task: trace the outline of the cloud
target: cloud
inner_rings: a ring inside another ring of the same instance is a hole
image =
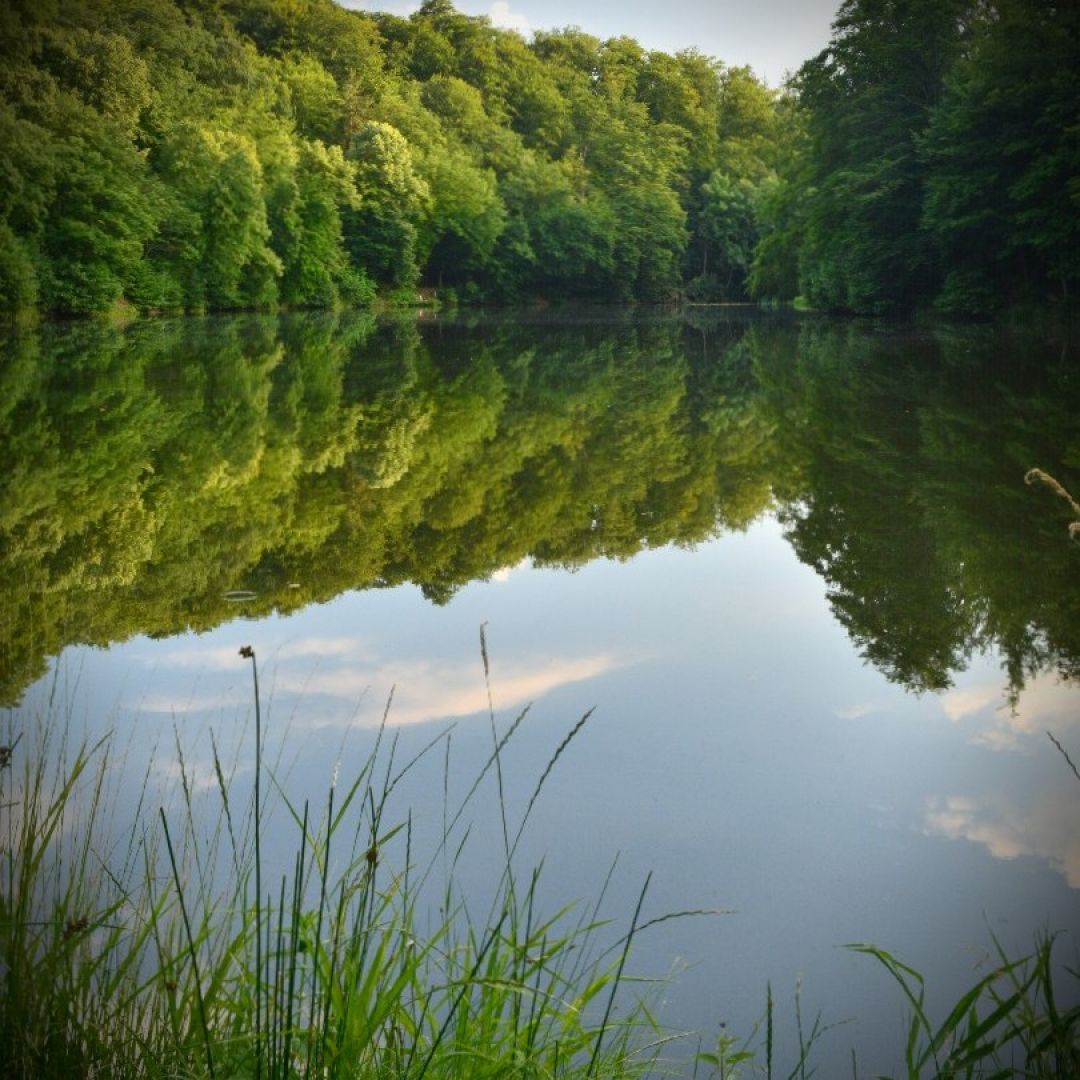
[[[377,715],[371,715],[371,724],[381,720],[381,707],[393,689],[393,701],[387,721],[396,725],[415,724],[441,718],[465,716],[488,710],[487,692],[479,670],[452,662],[413,661],[376,666],[342,666],[309,674],[279,672],[276,682],[277,692],[331,697],[353,702],[368,694],[381,705]],[[492,679],[492,697],[496,710],[514,709],[557,688],[596,677],[620,666],[614,657],[603,653],[590,656],[500,664]],[[316,720],[313,726],[337,726],[331,718]]]
[[[979,713],[988,707],[998,705],[1002,699],[1002,692],[998,683],[993,683],[949,690],[942,696],[942,706],[948,718],[954,722]]]
[[[212,761],[194,763],[188,760],[183,766],[176,760],[155,760],[152,764],[152,770],[159,784],[163,787],[174,787],[179,789],[185,780],[189,791],[193,795],[203,794],[218,789],[219,785],[215,768]],[[224,776],[225,783],[228,785],[234,773]]]
[[[373,642],[365,637],[324,635],[253,642],[258,656],[264,702],[289,713],[307,730],[380,723],[385,705],[393,692],[388,722],[395,725],[415,724],[442,718],[460,717],[488,711],[488,699],[479,659],[465,664],[456,659],[384,659]],[[172,670],[184,685],[147,694],[127,706],[132,712],[153,716],[209,714],[250,704],[248,664],[238,654],[237,644],[222,646],[168,648],[139,658],[159,675]],[[496,710],[513,710],[558,688],[593,678],[630,663],[607,652],[583,656],[540,655],[500,661],[492,673],[492,696]],[[199,676],[198,688],[189,684],[191,674]]]
[[[171,715],[183,715],[217,711],[226,707],[233,707],[245,704],[250,700],[241,695],[220,693],[198,695],[190,694],[182,696],[149,696],[141,699],[130,708],[136,714]]]
[[[494,0],[489,11],[490,22],[495,26],[517,31],[525,36],[531,33],[531,28],[526,15],[510,11],[510,3],[505,0]]]
[[[375,657],[369,644],[361,639],[348,637],[325,638],[321,637],[308,637],[287,642],[274,652],[274,656],[280,661],[296,658],[311,657],[341,657],[345,656],[369,661]]]
[[[528,569],[531,565],[531,560],[525,559],[515,564],[502,567],[490,575],[490,580],[495,583],[505,583],[510,579],[511,575],[522,569]]]
[[[973,737],[975,742],[996,750],[1011,751],[1022,749],[1034,738],[1043,738],[1047,728],[1058,734],[1080,731],[1080,687],[1049,672],[1031,679],[1022,692],[1014,708],[1010,708],[998,683],[983,683],[950,691],[943,695],[942,704],[946,715],[954,721],[971,720],[980,727]]]
[[[840,720],[859,720],[882,711],[883,706],[870,702],[858,703],[846,708],[834,710],[835,714]]]
[[[925,831],[952,839],[964,839],[983,846],[996,858],[1010,860],[1024,855],[1041,857],[1057,870],[1073,888],[1080,888],[1080,808],[1075,797],[1063,795],[1045,798],[1026,810],[1001,801],[995,805],[986,800],[960,796],[930,799],[924,818]]]
[[[152,652],[141,655],[137,659],[145,665],[160,669],[177,668],[188,670],[218,671],[241,670],[238,666],[241,662],[238,651],[240,645],[224,645],[226,646],[183,648],[170,648],[160,652]]]
[[[312,636],[286,640],[282,642],[252,640],[261,670],[270,662],[279,663],[296,659],[347,657],[354,660],[372,661],[376,657],[371,644],[362,638],[350,637],[324,637]],[[148,652],[138,657],[139,662],[160,671],[171,668],[189,671],[247,673],[247,663],[239,654],[242,639],[238,638],[237,643],[210,647],[167,648],[159,652]]]

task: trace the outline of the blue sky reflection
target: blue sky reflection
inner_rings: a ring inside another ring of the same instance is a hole
[[[250,666],[237,655],[241,644],[257,649],[276,774],[293,798],[320,800],[331,777],[361,758],[395,686],[387,723],[401,734],[403,759],[455,720],[452,784],[460,787],[491,749],[478,630],[486,623],[496,721],[502,732],[529,701],[533,708],[506,753],[510,814],[519,814],[558,742],[587,708],[597,711],[549,780],[522,848],[523,860],[546,861],[547,889],[557,903],[592,893],[616,851],[623,872],[612,903],[630,908],[644,874],[653,869],[655,911],[696,906],[735,908],[730,919],[662,932],[641,946],[640,968],[662,973],[677,953],[694,960],[667,996],[678,1025],[710,1027],[720,1014],[735,1030],[749,1030],[760,1008],[749,989],[789,987],[805,972],[808,1009],[827,1005],[831,1019],[858,1014],[861,1027],[835,1036],[838,1063],[852,1041],[870,1049],[864,1063],[886,1069],[896,1004],[871,968],[836,950],[844,941],[875,940],[924,972],[943,994],[964,988],[993,928],[1022,951],[1039,925],[1080,931],[1075,890],[1080,887],[1080,786],[1045,735],[1047,727],[1073,746],[1080,730],[1078,689],[1047,676],[1032,680],[1012,711],[996,657],[982,656],[943,694],[910,695],[863,661],[831,613],[822,581],[795,557],[775,519],[695,548],[651,550],[624,562],[598,560],[571,573],[525,565],[461,589],[444,608],[432,605],[413,586],[349,593],[289,616],[230,623],[207,634],[64,652],[59,668],[91,693],[86,721],[124,727],[133,755],[157,746],[157,780],[176,786],[173,738],[184,744],[195,792],[212,790],[211,729],[237,777],[244,777],[251,733]],[[420,834],[438,820],[442,790],[441,759],[402,791]],[[485,820],[478,810],[476,888],[483,888]]]

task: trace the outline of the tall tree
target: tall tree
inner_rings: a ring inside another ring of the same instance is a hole
[[[950,75],[944,96],[920,142],[928,173],[924,222],[946,271],[938,305],[946,310],[982,314],[1012,300],[1071,299],[1080,285],[1080,85],[1080,9],[1071,4],[1050,4],[1034,0],[1001,0],[974,20],[968,45]]]
[[[800,253],[800,288],[815,306],[848,311],[881,313],[908,309],[925,300],[933,285],[935,264],[932,250],[920,228],[927,170],[919,154],[919,141],[944,93],[946,76],[960,49],[962,21],[969,0],[845,0],[837,14],[830,46],[801,69],[797,84],[806,111],[809,146],[804,236]]]

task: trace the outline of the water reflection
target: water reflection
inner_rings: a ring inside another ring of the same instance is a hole
[[[460,663],[426,657],[407,660],[382,653],[374,642],[363,639],[309,637],[284,643],[266,659],[273,665],[275,694],[300,697],[305,703],[305,728],[357,726],[357,713],[349,705],[367,697],[377,705],[393,698],[392,718],[395,726],[466,716],[487,710],[487,691],[471,668],[463,669]],[[602,675],[625,665],[626,661],[610,654],[547,656],[500,663],[498,686],[500,707],[514,709],[553,690]],[[236,669],[234,648],[170,650],[154,658],[154,666],[166,669],[188,668],[199,672]],[[139,700],[140,713],[192,713],[215,709],[222,703],[217,699],[155,696]],[[360,722],[360,726],[377,726],[383,717],[375,707]]]
[[[7,698],[42,671],[44,659],[72,641],[107,643],[138,632],[160,634],[210,627],[237,615],[294,609],[347,590],[415,580],[432,600],[445,601],[458,586],[524,559],[570,565],[602,555],[626,556],[649,544],[701,539],[722,519],[749,521],[769,499],[764,462],[753,496],[745,484],[730,484],[731,509],[722,510],[716,475],[729,435],[696,426],[687,398],[689,360],[671,326],[559,329],[539,336],[504,327],[492,333],[344,320],[241,320],[155,324],[119,334],[88,327],[58,328],[15,340],[8,352],[3,440],[12,464],[4,479],[3,570],[18,591],[3,630]],[[242,588],[257,594],[248,604],[231,603]]]
[[[236,799],[250,795],[253,727],[247,643],[258,649],[271,773],[297,807],[364,760],[396,682],[390,721],[404,763],[453,723],[453,756],[434,755],[395,792],[394,821],[412,820],[417,852],[441,832],[443,791],[463,796],[492,750],[477,626],[488,622],[495,724],[501,734],[533,700],[502,765],[512,821],[570,728],[594,704],[594,715],[549,777],[520,852],[524,873],[543,862],[549,910],[597,891],[615,851],[621,854],[609,912],[628,918],[647,872],[655,871],[647,917],[691,906],[737,909],[722,925],[663,923],[635,955],[642,975],[666,971],[677,953],[695,961],[667,994],[666,1022],[684,1029],[751,1031],[770,979],[778,999],[805,975],[805,1012],[859,1021],[833,1029],[821,1073],[841,1076],[856,1045],[863,1072],[894,1074],[902,1059],[901,1007],[877,971],[835,948],[844,941],[873,940],[924,972],[942,1002],[971,983],[990,928],[1019,956],[1039,925],[1076,933],[1077,783],[1043,729],[1076,748],[1077,706],[1077,554],[1065,501],[1022,480],[1033,462],[1077,489],[1076,383],[1059,339],[780,321],[643,319],[597,323],[383,322],[351,317],[148,322],[120,333],[90,326],[48,327],[18,338],[2,366],[0,564],[12,602],[0,608],[4,693],[24,705],[4,714],[11,730],[32,736],[38,719],[53,715],[91,743],[109,730],[125,754],[116,812],[125,843],[144,805],[179,805],[181,747],[191,794],[212,814],[215,752],[238,777]],[[503,868],[494,782],[476,811],[462,893],[481,899]]]
[[[1044,673],[1030,680],[1020,691],[1004,700],[1000,686],[988,679],[965,687],[952,689],[943,695],[942,702],[945,713],[954,722],[964,721],[974,725],[973,741],[998,750],[1027,750],[1033,737],[1041,740],[1048,729],[1068,738],[1080,735],[1080,716],[1076,708],[1076,686],[1049,673]]]
[[[1071,887],[1080,889],[1080,809],[1063,746],[1075,746],[1080,733],[1077,687],[1047,671],[1030,679],[1020,692],[1004,694],[1000,683],[983,675],[941,695],[941,707],[946,717],[965,734],[972,745],[995,752],[1042,759],[1041,780],[1036,784],[988,785],[979,782],[977,791],[928,797],[923,823],[927,834],[966,840],[984,847],[994,858],[1010,860],[1026,855],[1041,858],[1061,874]]]
[[[794,549],[827,580],[832,608],[868,661],[909,689],[941,689],[980,649],[1000,647],[1014,692],[1045,666],[1075,677],[1080,653],[1077,545],[1065,543],[1065,507],[1019,483],[1033,463],[1067,480],[1080,452],[1077,381],[1061,343],[975,331],[912,335],[851,326],[654,323],[595,325],[380,324],[365,318],[207,320],[141,325],[122,332],[90,326],[52,327],[9,340],[4,363],[2,573],[15,592],[2,631],[6,697],[13,699],[63,645],[206,628],[238,615],[296,608],[346,590],[414,580],[438,603],[462,584],[523,561],[570,566],[670,542],[691,543],[752,521],[776,499]]]
[[[1030,805],[1019,806],[1011,799],[998,797],[993,799],[954,795],[930,800],[925,817],[927,831],[953,839],[964,839],[983,846],[996,858],[1009,860],[1022,856],[1040,856],[1062,874],[1072,888],[1080,888],[1080,852],[1076,800],[1064,794],[1051,797],[1036,798]]]
[[[292,611],[347,591],[414,581],[437,604],[471,580],[503,577],[521,563],[570,567],[673,543],[694,544],[777,511],[796,554],[825,580],[833,612],[864,656],[890,679],[914,691],[946,689],[976,655],[995,647],[1003,658],[1014,706],[1025,683],[1044,670],[1075,680],[1080,668],[1080,545],[1067,542],[1068,505],[1021,482],[1033,465],[1080,489],[1080,384],[1062,339],[978,329],[921,331],[775,320],[445,321],[430,323],[324,316],[187,320],[141,324],[123,331],[81,324],[8,334],[0,370],[0,435],[6,468],[0,483],[0,568],[10,596],[0,623],[0,696],[13,702],[64,646],[206,629],[241,616]],[[523,696],[623,661],[601,655],[555,659],[543,671],[514,673]],[[351,654],[347,678],[324,661],[316,692],[354,694],[368,669]],[[408,670],[400,680],[421,688],[446,673]],[[1006,719],[984,737],[1005,744],[1018,721]],[[427,716],[421,689],[407,715]],[[946,708],[967,708],[955,693]]]

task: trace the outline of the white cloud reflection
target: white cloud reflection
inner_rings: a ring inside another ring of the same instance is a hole
[[[397,725],[415,724],[442,718],[458,717],[486,711],[488,702],[480,664],[465,665],[449,660],[419,660],[383,664],[363,663],[322,667],[314,673],[279,667],[275,679],[276,693],[331,697],[353,704],[367,694],[379,704],[368,719],[372,724],[381,721],[381,708],[393,688],[394,696],[387,722]],[[611,654],[502,662],[492,674],[492,696],[496,710],[516,708],[560,687],[593,678],[622,666]],[[315,726],[335,726],[338,722],[325,715]]]
[[[942,697],[942,706],[947,716],[955,722],[967,721],[976,727],[972,740],[993,749],[1014,751],[1026,748],[1033,738],[1045,738],[1045,731],[1052,730],[1059,736],[1080,731],[1080,687],[1051,673],[1044,673],[1030,680],[1013,708],[1009,704],[998,682],[982,682],[948,691]]]
[[[1003,800],[994,801],[962,796],[929,799],[924,819],[925,832],[953,839],[964,839],[983,846],[996,858],[1010,860],[1024,855],[1042,857],[1061,874],[1072,888],[1080,888],[1080,800],[1065,794],[1042,799],[1026,810]]]
[[[532,565],[530,559],[526,559],[514,564],[500,568],[490,575],[490,581],[501,584],[507,582],[514,573],[522,569],[527,569]]]
[[[216,790],[219,786],[216,772],[212,761],[193,762],[189,761],[182,764],[177,760],[155,759],[152,764],[152,771],[161,787],[170,787],[178,790],[185,784],[193,796]],[[227,785],[235,773],[231,773],[224,778]]]
[[[1004,704],[1001,686],[995,682],[969,687],[962,687],[949,690],[942,695],[942,706],[948,718],[955,722],[980,713],[989,708],[997,708]]]
[[[236,669],[238,661],[238,645],[169,648],[161,652],[153,651],[139,654],[132,658],[144,666],[165,670],[172,668],[201,671],[227,671]]]
[[[861,702],[848,707],[834,710],[835,715],[840,719],[856,721],[883,711],[883,706],[870,702]]]
[[[265,701],[287,710],[302,704],[303,727],[318,728],[380,724],[384,707],[393,690],[393,703],[387,718],[389,724],[404,725],[487,712],[488,700],[480,659],[441,658],[383,659],[370,639],[359,636],[317,636],[261,641],[252,634]],[[250,703],[247,664],[239,655],[239,645],[171,648],[139,657],[160,682],[171,670],[183,688],[158,690],[131,702],[132,711],[152,715],[183,715],[209,713]],[[560,687],[578,683],[626,666],[630,661],[606,652],[582,656],[534,655],[499,660],[491,672],[492,697],[496,710],[515,709]],[[189,684],[192,676],[198,679],[197,690]]]
[[[995,858],[1009,860],[1024,856],[1040,857],[1056,869],[1073,888],[1080,888],[1080,793],[1063,762],[1053,762],[1056,790],[1026,791],[1011,796],[999,788],[987,796],[951,795],[929,799],[922,823],[927,834],[966,840],[984,847]],[[1016,702],[1010,703],[1002,687],[1000,672],[971,673],[970,682],[945,692],[940,698],[944,714],[955,723],[962,724],[974,744],[995,751],[1049,754],[1046,733],[1051,731],[1067,748],[1075,744],[1080,732],[1080,686],[1049,671],[1029,680]]]
[[[273,655],[280,660],[309,657],[348,657],[370,661],[375,659],[375,651],[368,641],[354,637],[308,637],[287,642],[275,650]]]
[[[257,632],[253,630],[251,638],[238,638],[235,644],[195,647],[170,648],[161,653],[148,653],[138,658],[145,665],[163,669],[174,668],[204,671],[244,671],[239,650],[242,644],[252,644],[260,661],[266,661],[272,657],[282,660],[311,657],[347,657],[373,659],[375,652],[370,643],[362,638],[341,636],[313,636],[296,639],[287,639],[277,644],[259,641]]]
[[[247,699],[238,694],[213,693],[189,694],[180,696],[156,695],[140,698],[132,707],[134,712],[155,715],[186,715],[213,712],[223,708],[245,704]]]

